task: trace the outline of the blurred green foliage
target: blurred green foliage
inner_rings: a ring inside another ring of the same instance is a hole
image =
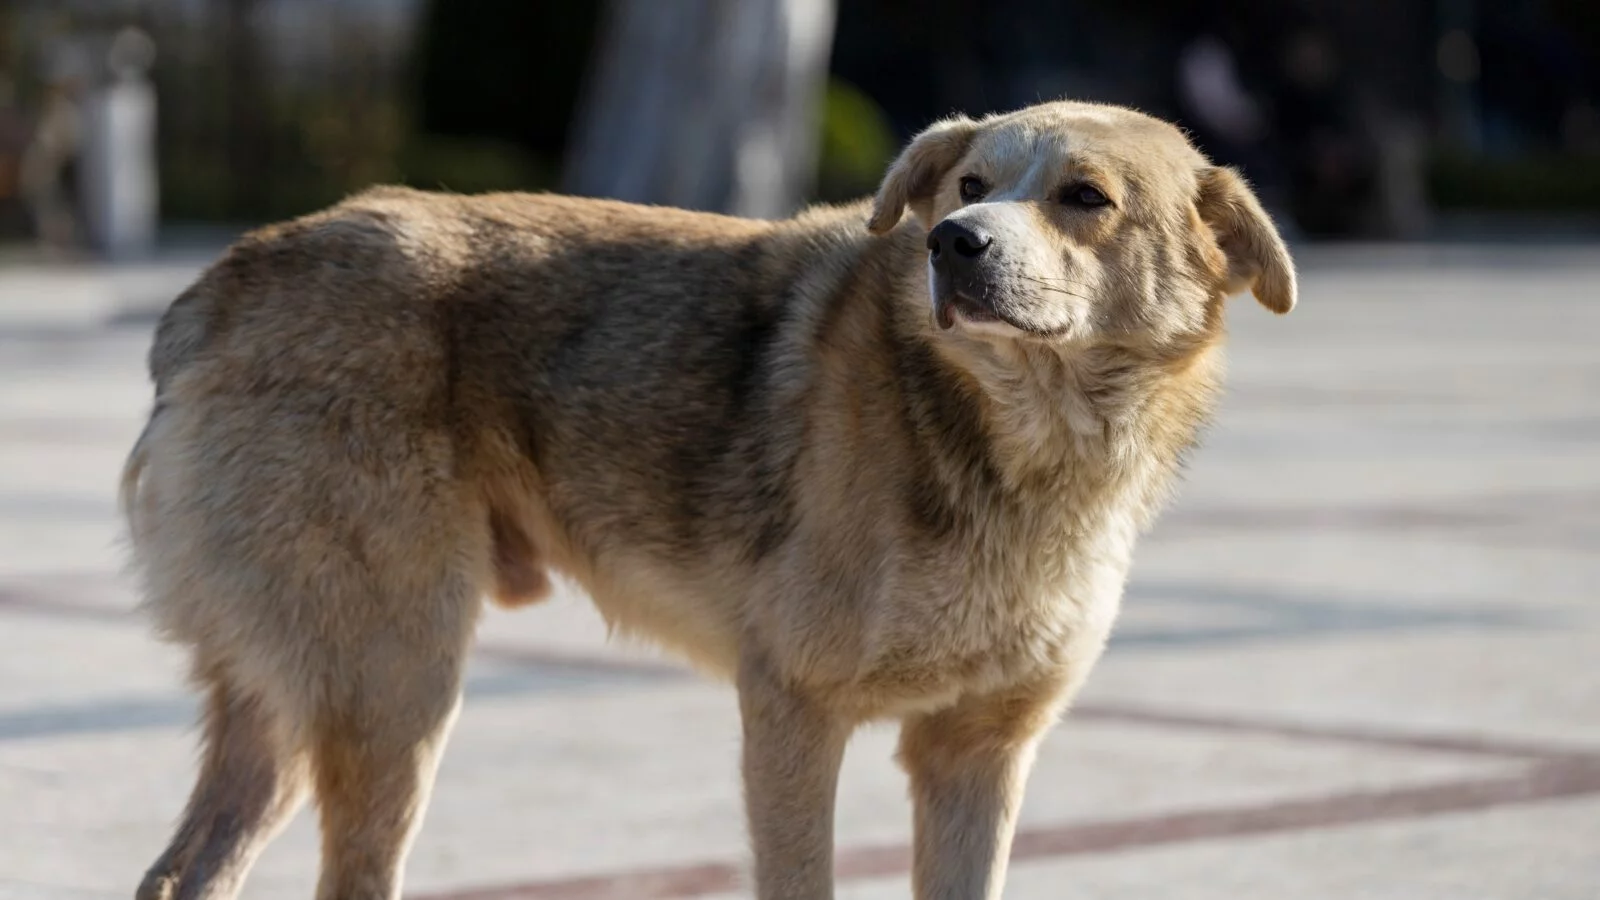
[[[827,202],[847,201],[874,192],[884,170],[898,148],[898,138],[880,106],[856,87],[838,78],[831,78],[824,92],[815,198]]]
[[[531,155],[519,145],[502,139],[413,134],[402,149],[397,162],[399,181],[422,189],[469,193],[503,190],[539,190],[553,188],[559,175],[558,168],[551,162]]]

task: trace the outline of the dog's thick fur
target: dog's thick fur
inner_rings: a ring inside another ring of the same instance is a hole
[[[208,693],[202,772],[176,837],[142,883],[140,899],[232,897],[255,856],[310,790],[319,804],[324,842],[319,898],[392,898],[460,697],[463,664],[484,594],[508,606],[539,600],[555,572],[577,580],[615,628],[656,639],[737,683],[745,731],[744,766],[757,895],[766,900],[830,897],[834,782],[847,736],[863,720],[898,718],[915,809],[915,893],[924,900],[998,898],[1032,748],[1096,663],[1117,610],[1136,534],[1151,521],[1218,393],[1223,298],[1246,287],[1277,313],[1294,305],[1294,269],[1272,224],[1238,176],[1209,164],[1174,127],[1124,109],[1063,101],[977,121],[957,118],[931,126],[894,162],[875,201],[768,222],[557,196],[453,196],[383,188],[242,239],[164,314],[150,356],[156,407],[128,462],[122,489],[147,607],[164,634],[192,648],[196,678]],[[954,281],[929,263],[929,226],[948,221],[992,237],[983,265]]]

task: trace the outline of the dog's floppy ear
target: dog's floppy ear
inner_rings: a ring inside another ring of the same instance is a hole
[[[1297,282],[1294,266],[1287,249],[1276,228],[1253,192],[1236,172],[1227,167],[1210,167],[1200,172],[1196,207],[1201,218],[1213,231],[1227,265],[1225,288],[1230,294],[1249,289],[1260,303],[1276,314],[1288,313],[1294,306],[1297,298]]]
[[[961,115],[934,123],[915,137],[890,167],[875,198],[874,208],[868,223],[869,230],[877,234],[886,233],[900,222],[907,205],[924,225],[930,227],[931,203],[940,180],[965,152],[977,127],[976,123]]]

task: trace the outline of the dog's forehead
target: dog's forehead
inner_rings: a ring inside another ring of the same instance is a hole
[[[1180,130],[1170,124],[1125,108],[1075,103],[1055,103],[1038,106],[985,120],[971,147],[972,153],[988,165],[1017,174],[1030,170],[1061,170],[1076,166],[1131,174],[1140,170],[1194,168],[1204,161]]]

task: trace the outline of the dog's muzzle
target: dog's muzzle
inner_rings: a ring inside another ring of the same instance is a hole
[[[1001,318],[989,302],[984,268],[994,241],[994,237],[982,229],[947,219],[937,225],[929,232],[927,244],[933,277],[930,286],[935,320],[941,329],[953,328],[957,314],[971,321],[996,321]]]

